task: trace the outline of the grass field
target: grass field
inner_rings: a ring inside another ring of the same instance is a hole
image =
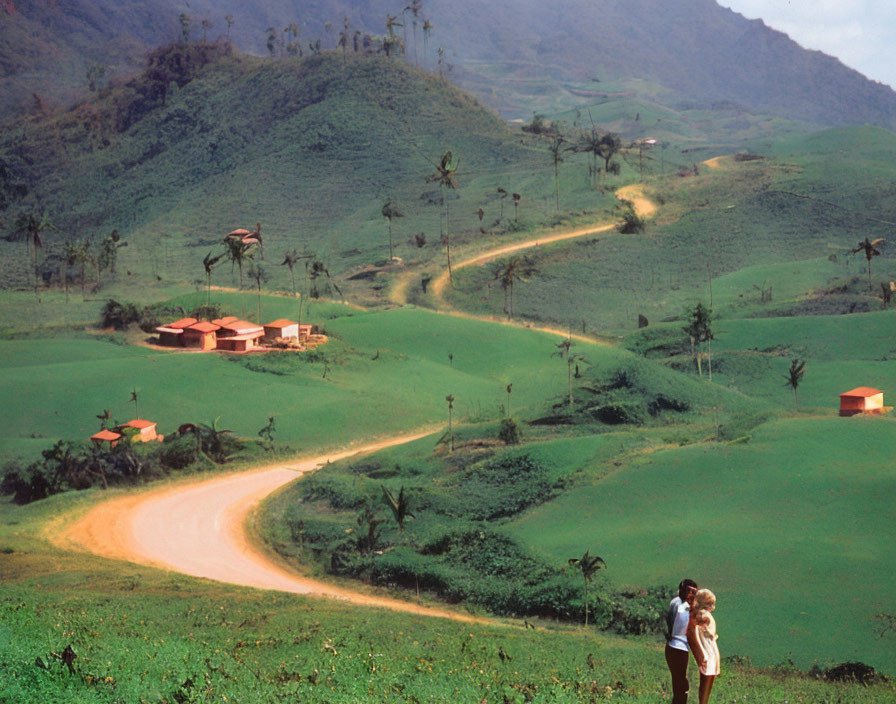
[[[891,638],[877,638],[881,625],[874,616],[892,610],[891,564],[894,558],[893,528],[896,475],[888,459],[895,449],[892,419],[811,419],[779,421],[756,429],[748,444],[708,445],[664,451],[631,460],[620,470],[536,509],[507,529],[510,534],[544,554],[559,557],[580,552],[582,535],[592,536],[589,545],[608,562],[608,573],[621,582],[636,585],[659,582],[673,584],[686,574],[714,590],[719,598],[717,613],[722,653],[747,655],[757,663],[772,664],[791,658],[801,669],[819,663],[859,660],[891,672],[896,666],[896,646]]]
[[[0,410],[4,430],[0,446],[5,454],[49,445],[57,439],[85,439],[100,426],[95,416],[107,408],[122,422],[133,416],[134,406],[128,402],[132,389],[137,389],[140,415],[158,421],[160,432],[169,433],[186,421],[209,422],[220,416],[220,426],[252,438],[271,414],[276,417],[278,441],[297,448],[340,446],[359,437],[383,436],[447,421],[446,395],[455,395],[457,417],[497,418],[507,383],[516,383],[515,402],[522,408],[538,405],[546,395],[562,393],[566,373],[551,356],[556,344],[551,336],[510,327],[440,316],[423,310],[405,309],[368,313],[337,304],[313,303],[308,320],[320,324],[332,339],[314,355],[286,353],[226,357],[215,354],[165,352],[81,337],[0,340],[1,382],[4,396],[22,400]],[[295,314],[295,303],[286,297],[265,297],[263,315],[272,318]],[[173,300],[189,308],[205,301],[203,293]],[[217,294],[217,299],[238,310],[239,294]],[[254,297],[247,296],[249,310],[254,308]]]

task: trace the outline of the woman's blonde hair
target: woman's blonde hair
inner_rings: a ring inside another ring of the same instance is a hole
[[[695,607],[698,609],[704,609],[710,612],[714,610],[716,603],[716,597],[709,589],[699,589],[695,596]]]

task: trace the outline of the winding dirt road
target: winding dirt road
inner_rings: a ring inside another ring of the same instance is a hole
[[[274,491],[331,461],[415,440],[431,433],[432,429],[417,434],[397,437],[357,448],[284,465],[264,467],[231,475],[181,483],[138,494],[128,494],[99,503],[66,527],[67,516],[45,527],[45,537],[61,548],[81,551],[237,585],[346,600],[351,603],[467,622],[487,622],[481,618],[345,589],[299,575],[276,562],[253,545],[245,529],[255,507]],[[541,237],[497,248],[457,263],[454,269],[481,264],[507,254],[540,245],[606,232],[616,227],[614,222]],[[639,217],[651,217],[657,208],[644,196],[641,186],[628,186],[616,195],[632,202]],[[437,301],[441,301],[448,277],[447,270],[431,283]],[[439,313],[495,322],[504,322],[443,309]],[[565,337],[567,332],[550,328],[525,326]],[[576,339],[600,343],[604,342],[594,338],[572,335]]]
[[[360,593],[301,576],[279,565],[251,544],[245,528],[252,512],[262,499],[283,486],[331,461],[411,441],[429,435],[430,431],[393,438],[363,447],[309,459],[288,465],[265,467],[246,472],[176,485],[144,493],[127,495],[99,503],[65,530],[48,529],[47,534],[59,547],[91,552],[102,556],[176,571],[188,575],[245,586],[340,599],[356,604],[468,622],[486,622],[472,616],[404,601]]]

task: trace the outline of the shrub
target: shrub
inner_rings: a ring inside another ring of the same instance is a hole
[[[520,436],[519,429],[515,421],[511,417],[502,419],[498,435],[498,439],[505,443],[507,445],[516,445],[520,443]]]
[[[117,330],[123,330],[128,328],[132,324],[137,322],[140,318],[141,312],[135,304],[127,302],[121,303],[113,299],[109,299],[104,306],[101,315],[100,326],[106,328],[111,327]]]

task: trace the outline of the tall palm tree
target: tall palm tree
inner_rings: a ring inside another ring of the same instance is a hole
[[[796,358],[792,360],[787,376],[785,374],[786,384],[792,388],[796,410],[799,412],[797,393],[797,389],[805,372],[806,365],[806,361]]]
[[[578,361],[584,360],[583,356],[572,352],[571,349],[574,344],[571,339],[571,334],[567,339],[557,344],[558,351],[552,354],[559,356],[566,361],[568,370],[568,404],[571,410],[574,404],[574,400],[572,383],[573,375],[573,369]]]
[[[207,306],[210,306],[210,300],[211,272],[215,264],[225,256],[223,253],[213,257],[211,251],[203,258],[203,264],[207,282]]]
[[[63,284],[67,302],[69,298],[68,274],[71,267],[78,263],[80,256],[80,250],[78,246],[71,243],[69,240],[63,246],[62,259],[64,267],[62,272]]]
[[[559,163],[563,163],[563,158],[560,156],[561,148],[567,141],[559,132],[554,132],[550,135],[549,142],[549,148],[551,153],[554,166],[555,176],[555,209],[559,211]]]
[[[593,577],[602,566],[606,566],[605,561],[598,556],[590,556],[590,549],[580,558],[572,558],[568,560],[568,564],[578,567],[582,574],[584,582],[585,604],[585,626],[588,626],[588,609],[589,605],[588,586]]]
[[[264,269],[253,261],[250,265],[248,272],[248,276],[255,282],[257,291],[257,317],[256,322],[260,325],[262,324],[261,311],[261,288],[263,283],[267,281],[267,275]]]
[[[230,258],[232,265],[232,269],[234,264],[238,267],[239,273],[239,290],[243,291],[243,265],[245,261],[254,261],[254,243],[246,243],[241,238],[228,236],[224,240],[227,250],[226,254]],[[242,315],[245,315],[245,303],[243,299],[242,304]]]
[[[429,37],[432,31],[433,26],[430,20],[426,19],[423,24],[424,50],[424,68],[426,68],[426,58],[428,51],[427,46]]]
[[[27,254],[31,262],[31,270],[33,277],[35,292],[38,286],[37,253],[43,246],[43,240],[42,236],[44,232],[58,229],[50,222],[48,210],[44,210],[42,214],[32,211],[21,214],[14,223],[12,233],[6,237],[8,241],[25,241]]]
[[[880,251],[876,248],[887,241],[883,238],[878,238],[870,242],[867,237],[861,242],[859,242],[857,247],[851,251],[852,253],[856,253],[860,251],[864,252],[868,264],[867,268],[869,284],[869,289],[873,288],[871,281],[871,259],[875,256],[880,256]]]
[[[450,239],[449,206],[444,194],[444,189],[457,190],[457,173],[458,163],[454,158],[452,153],[449,149],[442,155],[436,168],[436,172],[426,177],[426,182],[437,182],[440,189],[441,199],[445,209],[445,229],[449,282],[452,282],[452,271],[450,249]]]
[[[422,9],[422,0],[411,0],[411,4],[404,9],[409,10],[412,14],[413,37],[414,41],[414,63],[416,67],[418,65],[417,56],[417,37],[416,32],[420,13]]]
[[[445,399],[448,404],[448,430],[450,449],[453,453],[454,447],[454,440],[452,423],[453,419],[453,405],[455,398],[452,394],[448,394]]]
[[[503,201],[507,198],[509,194],[507,190],[501,187],[497,187],[497,192],[500,198],[500,220],[503,221],[503,217],[504,207]]]
[[[130,397],[130,401],[135,404],[135,416],[138,420],[140,418],[139,414],[138,399],[138,394],[135,387],[134,387],[131,393]]]
[[[399,526],[400,531],[403,531],[403,526],[405,519],[409,517],[414,518],[416,517],[410,510],[410,503],[403,486],[401,487],[397,499],[394,495],[385,485],[381,485],[383,494],[384,502],[391,510],[395,519]]]
[[[513,293],[514,285],[517,281],[526,282],[530,276],[536,274],[537,270],[529,258],[514,256],[509,259],[502,265],[498,265],[495,270],[495,280],[499,280],[505,295],[505,303],[504,310],[509,320],[513,320]]]
[[[381,211],[382,216],[388,220],[389,244],[390,262],[394,259],[393,250],[392,225],[392,219],[404,217],[404,215],[398,207],[393,202],[391,198],[386,200]]]

